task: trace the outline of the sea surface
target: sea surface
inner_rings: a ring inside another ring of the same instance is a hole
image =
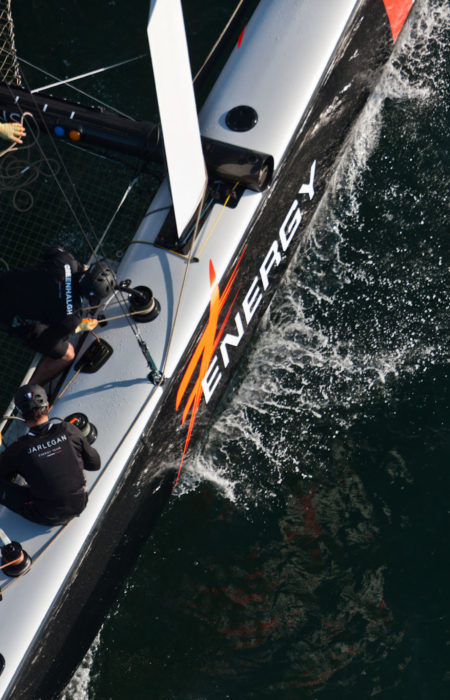
[[[64,692],[63,700],[141,700],[350,699],[445,700],[450,697],[450,488],[449,281],[450,275],[449,180],[449,5],[443,0],[416,0],[413,17],[398,41],[395,54],[350,137],[333,182],[309,230],[308,241],[298,253],[205,437],[187,462],[181,482],[83,662]],[[147,2],[113,0],[13,3],[19,55],[59,76],[74,75],[143,54],[145,58],[80,82],[80,86],[130,115],[154,120],[156,113],[146,39]],[[200,65],[235,4],[235,0],[183,0],[194,72]]]

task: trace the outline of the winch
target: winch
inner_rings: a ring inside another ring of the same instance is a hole
[[[131,280],[127,279],[117,284],[116,289],[129,296],[129,308],[135,320],[142,323],[148,322],[154,320],[158,315],[160,311],[160,305],[157,299],[154,297],[151,289],[143,285],[139,285],[135,287],[131,287]]]
[[[0,550],[1,554],[1,568],[5,574],[11,577],[18,577],[24,574],[30,569],[32,562],[31,558],[23,548],[19,542],[15,541],[11,541],[4,531],[5,530],[0,529],[0,541],[3,543]]]
[[[64,419],[67,422],[74,424],[82,433],[86,438],[90,445],[94,443],[97,437],[98,433],[96,427],[89,421],[87,416],[83,413],[79,412],[76,412],[71,414]]]

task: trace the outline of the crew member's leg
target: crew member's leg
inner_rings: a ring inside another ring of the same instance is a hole
[[[73,514],[58,513],[58,508],[54,508],[54,513],[50,512],[48,516],[42,514],[39,504],[35,504],[32,499],[30,487],[2,481],[0,481],[0,505],[4,505],[28,520],[44,525],[65,525],[73,516]],[[87,499],[85,495],[80,507],[81,511],[85,504]]]
[[[30,489],[28,487],[10,483],[11,482],[0,481],[0,504],[6,506],[11,510],[23,516],[25,505],[31,501]]]
[[[58,337],[49,327],[44,324],[38,323],[31,323],[12,329],[11,334],[21,339],[27,346],[44,355],[44,358],[37,368],[30,380],[33,383],[44,385],[67,368],[75,357],[75,353],[73,345],[65,338]]]
[[[30,380],[30,383],[44,385],[67,368],[75,358],[75,353],[73,345],[71,343],[67,343],[67,348],[63,356],[59,358],[45,357],[37,368]]]

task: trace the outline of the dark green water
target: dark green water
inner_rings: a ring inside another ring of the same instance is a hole
[[[449,92],[448,5],[442,0],[417,0],[414,24],[402,39],[391,65],[359,123],[331,192],[313,225],[307,247],[298,254],[210,431],[187,465],[181,486],[148,542],[88,656],[66,690],[65,698],[100,700],[130,698],[209,700],[262,698],[331,700],[372,698],[438,700],[450,697],[449,512],[450,473],[449,382]],[[147,2],[79,1],[60,3],[44,0],[16,8],[18,53],[58,74],[74,74],[145,52]],[[85,82],[82,86],[128,113],[153,119],[150,68],[143,61]],[[194,64],[197,68],[235,3],[231,0],[206,3],[184,0]]]

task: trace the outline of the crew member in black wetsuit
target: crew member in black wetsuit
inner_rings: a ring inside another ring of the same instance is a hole
[[[75,355],[74,346],[67,340],[73,333],[93,329],[97,324],[96,319],[82,319],[81,300],[84,296],[91,306],[97,304],[114,290],[116,282],[114,273],[105,261],[99,261],[86,270],[70,253],[59,247],[53,247],[47,251],[43,263],[33,268],[20,271],[8,271],[0,276],[0,328],[19,338],[28,346],[46,356],[32,377],[33,383],[44,384],[62,371],[71,363]]]
[[[87,495],[83,470],[98,470],[100,466],[100,456],[74,424],[64,422],[52,423],[48,416],[49,406],[45,390],[37,385],[28,384],[19,388],[14,397],[15,404],[26,421],[29,432],[7,448],[0,456],[0,503],[28,519],[42,524],[55,525],[63,525],[83,511],[87,502]],[[16,485],[4,479],[14,474],[20,474],[26,481],[28,486]]]

